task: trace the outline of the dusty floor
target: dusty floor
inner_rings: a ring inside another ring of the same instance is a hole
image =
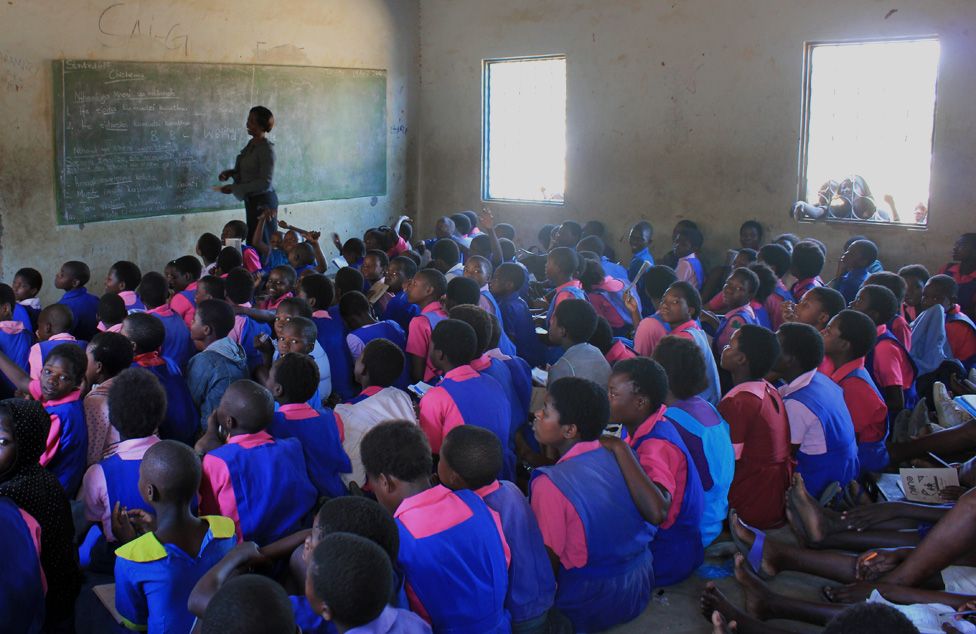
[[[702,634],[711,631],[711,626],[702,617],[699,607],[699,597],[707,581],[696,574],[680,584],[656,591],[652,602],[640,617],[629,623],[610,630],[614,634],[646,634],[663,632],[677,634]],[[800,573],[785,572],[778,575],[771,583],[771,587],[785,595],[811,600],[820,600],[820,589],[828,583],[820,578]],[[706,552],[705,565],[720,566],[729,562],[735,550],[727,533],[723,533]],[[743,605],[741,592],[733,576],[714,579],[717,586],[739,607]],[[792,631],[801,632],[817,632],[821,628],[790,621],[770,621]],[[796,543],[794,537],[788,528],[768,532],[772,539]]]

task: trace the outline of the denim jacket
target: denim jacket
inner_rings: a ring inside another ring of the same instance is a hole
[[[214,342],[201,352],[193,356],[188,363],[186,374],[186,381],[191,395],[201,414],[201,427],[205,429],[210,415],[217,408],[224,393],[231,383],[240,379],[247,379],[249,375],[245,353],[240,345],[225,337]]]

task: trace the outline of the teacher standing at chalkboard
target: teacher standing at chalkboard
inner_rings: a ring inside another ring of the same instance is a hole
[[[271,111],[263,106],[255,106],[250,110],[246,123],[246,131],[252,138],[238,155],[233,169],[223,171],[218,175],[221,182],[232,178],[235,184],[223,186],[220,191],[225,194],[231,194],[245,203],[246,221],[248,230],[247,241],[251,243],[261,208],[268,207],[276,212],[278,204],[277,196],[273,186],[273,178],[275,158],[273,143],[265,137],[274,127],[274,117]],[[266,233],[270,234],[276,224],[272,222],[265,225]],[[266,235],[264,239],[268,240],[270,236]]]

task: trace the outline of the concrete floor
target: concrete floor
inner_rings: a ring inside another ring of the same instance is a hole
[[[699,597],[707,581],[696,574],[679,584],[655,591],[655,596],[643,614],[635,620],[607,631],[613,634],[646,634],[650,633],[701,634],[711,631],[711,627],[700,613]],[[822,600],[820,590],[828,582],[820,578],[800,573],[785,572],[778,575],[769,585],[779,593],[807,600]],[[727,533],[722,533],[706,552],[705,565],[720,566],[729,562],[736,551]],[[717,586],[738,606],[743,606],[742,594],[734,577],[730,576],[714,580]],[[817,632],[822,628],[790,621],[770,621],[789,630],[799,632]],[[767,533],[771,539],[796,543],[795,538],[787,527]]]

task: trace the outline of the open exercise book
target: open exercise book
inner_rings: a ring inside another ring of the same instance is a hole
[[[954,620],[955,608],[942,604],[922,604],[900,605],[889,602],[875,589],[867,601],[871,603],[878,603],[890,606],[896,609],[908,618],[917,627],[921,634],[943,634],[942,624],[950,624],[963,634],[976,634],[976,626],[965,620]]]

